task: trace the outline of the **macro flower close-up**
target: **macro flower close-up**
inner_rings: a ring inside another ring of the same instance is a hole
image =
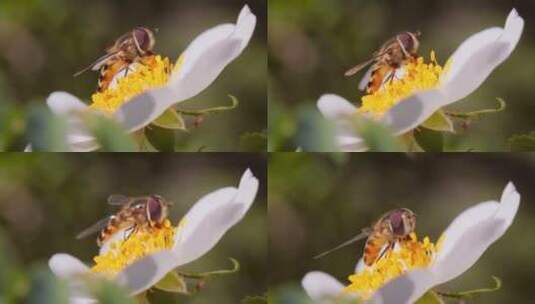
[[[503,191],[500,201],[488,201],[477,204],[465,210],[455,218],[434,244],[427,236],[419,240],[415,233],[411,233],[410,237],[397,243],[395,248],[376,261],[371,265],[365,265],[362,259],[358,262],[354,273],[348,276],[349,284],[344,284],[324,272],[310,272],[302,279],[302,284],[307,293],[316,303],[333,303],[338,299],[349,298],[359,299],[373,303],[414,303],[427,292],[436,286],[457,278],[471,268],[481,257],[490,246],[504,235],[513,222],[518,210],[520,202],[520,196],[513,184],[509,183]]]
[[[393,134],[397,136],[406,134],[419,127],[426,127],[426,121],[434,115],[439,115],[442,121],[441,131],[453,131],[452,123],[441,110],[446,106],[465,98],[478,89],[496,68],[511,56],[521,37],[524,26],[524,20],[514,8],[509,14],[503,28],[495,27],[486,29],[467,38],[443,65],[438,64],[434,51],[430,55],[430,60],[426,63],[426,56],[417,58],[399,69],[389,82],[384,83],[379,90],[362,97],[361,106],[357,107],[342,97],[331,94],[324,95],[318,101],[317,106],[325,118],[334,122],[336,126],[336,143],[341,151],[364,151],[368,148],[363,138],[359,136],[356,121],[363,118],[372,119],[386,126]]]
[[[202,197],[177,224],[173,224],[169,219],[165,219],[161,226],[137,231],[118,231],[103,243],[98,254],[94,259],[94,266],[88,267],[78,259],[68,254],[58,253],[51,257],[49,261],[49,267],[56,276],[67,281],[69,285],[71,303],[95,303],[85,284],[86,280],[102,277],[113,280],[126,289],[132,295],[142,294],[154,286],[178,267],[189,263],[200,258],[213,248],[228,230],[238,223],[245,215],[254,201],[258,190],[258,180],[250,170],[246,170],[239,183],[238,187],[226,187],[212,192]]]
[[[91,151],[100,147],[85,125],[84,116],[89,113],[111,117],[130,133],[140,132],[152,123],[159,125],[158,118],[166,115],[167,120],[178,120],[174,106],[199,94],[214,82],[227,66],[239,56],[248,45],[256,26],[256,17],[246,4],[241,11],[235,24],[222,24],[207,30],[195,38],[176,60],[157,54],[150,54],[117,71],[108,82],[107,86],[93,94],[89,105],[67,92],[54,92],[47,98],[47,103],[53,113],[67,118],[67,143],[72,151]]]

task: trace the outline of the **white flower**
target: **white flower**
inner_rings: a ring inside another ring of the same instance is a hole
[[[390,128],[393,134],[400,135],[411,131],[426,121],[432,115],[443,107],[465,98],[477,89],[491,73],[496,68],[510,56],[520,39],[524,25],[524,21],[514,8],[510,13],[503,28],[495,27],[486,29],[473,35],[464,41],[453,54],[448,61],[445,68],[440,70],[437,74],[436,84],[430,87],[426,85],[416,85],[421,90],[414,90],[411,94],[389,102],[374,118]],[[318,108],[327,119],[332,120],[337,124],[338,130],[336,140],[337,144],[342,151],[363,151],[367,148],[362,138],[357,134],[351,121],[360,113],[369,116],[367,111],[362,111],[363,107],[357,108],[348,101],[336,95],[329,94],[321,97],[318,102]]]
[[[111,98],[105,95],[96,102],[94,94],[93,99],[93,106],[88,106],[76,97],[66,92],[54,92],[47,98],[47,104],[55,114],[67,116],[69,123],[67,141],[73,151],[90,151],[99,148],[94,138],[86,129],[80,119],[80,114],[89,110],[97,110],[94,112],[104,112],[120,123],[129,132],[134,132],[143,128],[151,123],[168,109],[174,105],[198,95],[216,79],[226,66],[238,57],[249,43],[256,25],[256,16],[252,14],[248,6],[244,6],[240,13],[236,24],[221,24],[206,31],[193,40],[177,61],[174,66],[170,64],[168,59],[154,56],[157,60],[153,62],[156,71],[150,71],[150,81],[125,81],[122,89]],[[120,78],[126,78],[123,72],[112,83],[111,89],[115,89],[119,86]],[[132,77],[140,66],[136,65],[128,75]]]
[[[442,240],[430,264],[426,267],[412,269],[385,284],[369,298],[369,303],[397,304],[402,303],[413,303],[433,287],[451,280],[459,276],[472,267],[488,248],[503,235],[512,223],[519,207],[520,197],[513,184],[509,183],[503,192],[500,202],[494,201],[483,202],[467,209],[458,216],[454,220],[442,234]],[[344,285],[328,274],[320,272],[310,272],[302,279],[302,284],[308,295],[317,302],[324,303],[332,303],[332,300],[341,296],[349,296]],[[355,272],[357,275],[365,270],[361,259],[357,265]]]
[[[112,278],[127,289],[133,295],[139,294],[152,287],[168,273],[178,267],[191,262],[201,257],[214,247],[227,231],[242,219],[254,201],[258,188],[258,181],[248,169],[246,171],[241,178],[238,188],[232,187],[223,188],[210,193],[201,198],[188,212],[177,227],[170,227],[174,229],[170,248],[166,250],[159,250],[133,261],[114,274]],[[68,254],[60,253],[53,256],[49,261],[49,265],[54,274],[60,278],[68,280],[71,292],[71,303],[94,303],[93,298],[89,295],[84,287],[83,278],[98,275],[87,266],[76,258]],[[111,251],[110,248],[119,244],[111,245],[116,240],[110,240],[102,246],[99,257],[103,257]],[[114,255],[112,263],[116,263],[121,257]],[[132,235],[128,237],[128,242],[137,236]],[[148,246],[147,241],[143,239],[143,246]],[[121,238],[122,232],[115,233]]]

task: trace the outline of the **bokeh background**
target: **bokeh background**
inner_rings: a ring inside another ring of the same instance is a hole
[[[52,292],[45,288],[52,283],[37,283],[39,278],[50,274],[47,265],[48,259],[55,253],[63,252],[71,254],[90,264],[98,248],[93,237],[76,241],[75,236],[81,231],[116,210],[105,202],[110,194],[118,193],[134,196],[156,193],[174,202],[169,218],[176,223],[199,198],[208,193],[227,186],[237,186],[242,173],[249,167],[260,182],[260,188],[252,208],[241,222],[230,230],[216,246],[204,257],[185,266],[180,270],[200,272],[232,268],[229,256],[237,259],[242,266],[239,272],[209,280],[203,290],[192,298],[155,291],[148,294],[152,303],[211,303],[236,304],[248,296],[263,296],[267,290],[267,251],[266,162],[264,157],[251,154],[230,155],[214,154],[161,154],[153,157],[132,154],[117,156],[110,154],[103,155],[31,154],[2,154],[0,158],[0,247],[0,303],[64,303],[59,301],[46,302]]]
[[[479,31],[492,26],[503,26],[511,9],[515,6],[526,22],[524,33],[518,47],[509,59],[495,71],[475,93],[447,109],[456,111],[470,111],[497,107],[496,97],[506,100],[508,108],[504,112],[486,116],[482,120],[473,122],[468,128],[458,127],[457,134],[446,137],[446,150],[465,151],[469,150],[498,151],[509,150],[508,140],[512,135],[529,133],[535,130],[532,118],[535,114],[535,105],[532,98],[534,92],[532,84],[535,76],[535,63],[532,59],[535,49],[535,31],[532,25],[535,20],[535,1],[476,0],[472,1],[454,0],[405,1],[385,0],[370,1],[364,0],[305,0],[301,1],[269,0],[269,45],[269,151],[294,151],[298,147],[306,146],[313,136],[300,137],[301,131],[311,129],[310,125],[319,125],[316,104],[320,96],[327,93],[334,93],[358,104],[361,94],[357,87],[364,71],[354,78],[344,78],[344,71],[365,60],[388,39],[400,31],[422,31],[420,54],[429,59],[430,50],[435,50],[439,61],[443,64],[465,38]]]
[[[88,72],[74,79],[73,74],[90,64],[103,54],[104,49],[111,44],[121,35],[136,26],[141,25],[159,29],[155,51],[170,57],[173,62],[194,38],[203,31],[219,24],[235,22],[242,7],[247,3],[258,18],[257,27],[250,44],[241,56],[229,66],[208,89],[196,97],[180,105],[184,109],[200,109],[231,104],[228,94],[235,96],[241,102],[237,109],[208,117],[200,127],[192,129],[190,134],[180,134],[177,145],[180,150],[195,151],[201,148],[211,151],[238,151],[241,137],[244,133],[265,131],[267,124],[266,84],[267,80],[267,55],[266,50],[267,0],[209,0],[187,1],[164,0],[142,1],[99,0],[93,1],[73,0],[29,1],[3,0],[0,4],[0,113],[2,120],[0,127],[0,149],[5,150],[16,150],[23,147],[24,121],[28,105],[44,104],[47,96],[54,91],[67,91],[88,102],[97,85],[97,73]]]
[[[535,156],[528,154],[457,154],[441,155],[429,153],[422,155],[384,154],[325,154],[277,153],[269,158],[268,184],[270,245],[269,250],[270,265],[277,265],[270,270],[270,294],[273,304],[308,303],[299,282],[307,272],[314,270],[326,271],[345,283],[362,252],[363,241],[347,247],[318,260],[312,259],[315,255],[330,249],[357,234],[386,211],[400,207],[407,207],[418,214],[417,232],[419,236],[428,235],[434,242],[457,215],[470,206],[488,200],[498,200],[508,181],[513,181],[522,197],[520,208],[513,224],[502,238],[492,245],[474,266],[460,277],[438,288],[443,291],[461,291],[493,286],[492,275],[503,279],[502,289],[474,300],[469,303],[531,303],[535,297],[532,286],[535,276],[532,270],[535,266],[534,256],[535,244],[532,232],[535,228],[535,208],[532,203],[535,198],[533,183],[535,176]]]

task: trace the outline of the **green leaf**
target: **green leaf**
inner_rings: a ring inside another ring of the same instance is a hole
[[[57,279],[49,270],[44,267],[41,267],[33,272],[31,282],[31,287],[27,302],[29,304],[68,304],[68,295],[69,297],[68,287],[66,283]]]
[[[390,130],[382,124],[366,119],[360,120],[355,120],[355,122],[358,134],[363,138],[365,142],[368,147],[370,152],[405,152],[399,140],[392,135]]]
[[[171,108],[167,110],[166,110],[163,114],[151,123],[161,128],[167,129],[178,130],[187,130],[186,127],[185,122],[182,116],[182,114],[178,113],[175,109]]]
[[[106,152],[134,152],[137,150],[135,142],[129,134],[116,122],[109,118],[99,115],[89,115],[84,118],[89,130],[95,137],[101,148],[101,151]]]
[[[153,287],[167,292],[184,294],[187,295],[189,294],[187,284],[182,276],[173,271],[171,271],[161,280]]]
[[[530,152],[535,151],[535,132],[531,132],[533,133],[522,135],[517,135],[513,136],[508,139],[508,143],[511,152]]]
[[[253,132],[251,133],[246,133],[240,136],[240,152],[267,152],[267,138],[266,134],[258,132]]]
[[[445,303],[443,301],[438,294],[432,291],[428,291],[428,292],[424,294],[421,298],[416,301],[415,304],[441,304]]]
[[[465,300],[468,299],[473,299],[478,297],[485,293],[489,293],[497,291],[501,289],[502,283],[500,279],[498,277],[492,276],[493,279],[495,284],[493,287],[483,288],[472,290],[460,292],[452,293],[441,292],[437,292],[438,295],[449,298]]]
[[[453,133],[454,131],[453,123],[449,117],[445,114],[443,110],[438,110],[421,125],[422,127],[435,131],[445,132],[449,132]]]
[[[426,152],[444,152],[444,134],[441,132],[433,131],[429,129],[424,128],[420,128],[414,132],[414,137],[419,146]]]
[[[267,298],[266,296],[248,296],[246,297],[240,301],[240,304],[266,304],[268,303]]]
[[[164,152],[174,152],[175,148],[176,140],[175,132],[173,130],[167,129],[151,126],[152,127],[145,128],[144,132],[147,139],[150,143],[157,151]]]
[[[41,105],[30,107],[27,129],[27,137],[28,141],[32,146],[32,151],[62,152],[69,151],[69,148],[66,142],[66,129],[67,125],[64,118],[53,114],[47,107]]]

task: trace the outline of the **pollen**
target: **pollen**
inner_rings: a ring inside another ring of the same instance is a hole
[[[366,95],[361,98],[362,105],[359,109],[359,113],[366,113],[377,119],[399,102],[418,91],[432,89],[438,86],[442,74],[448,69],[449,61],[444,69],[437,61],[435,52],[433,50],[430,55],[430,60],[427,64],[423,57],[412,60],[403,66],[404,72],[399,80],[396,75],[392,80],[387,82],[377,91],[371,94]]]
[[[180,67],[173,67],[168,58],[163,58],[159,55],[152,55],[143,58],[140,63],[135,63],[129,67],[129,71],[113,85],[104,91],[96,93],[92,95],[92,103],[89,108],[99,110],[105,113],[112,114],[124,103],[136,96],[141,94],[147,90],[164,86],[168,81],[171,71],[175,70]]]
[[[174,245],[175,234],[182,224],[175,228],[167,218],[160,227],[150,227],[138,230],[129,235],[124,239],[116,241],[110,245],[110,249],[105,253],[94,258],[95,265],[91,269],[92,272],[103,274],[108,277],[112,277],[136,261],[144,257],[160,251],[172,249]]]
[[[355,274],[349,275],[350,284],[344,288],[343,293],[356,294],[361,298],[365,300],[370,298],[373,293],[391,280],[413,269],[428,267],[433,261],[436,254],[439,249],[439,244],[442,243],[442,238],[434,245],[427,236],[419,242],[415,233],[412,233],[409,239],[399,242],[394,250],[390,251],[386,255],[370,266]]]

